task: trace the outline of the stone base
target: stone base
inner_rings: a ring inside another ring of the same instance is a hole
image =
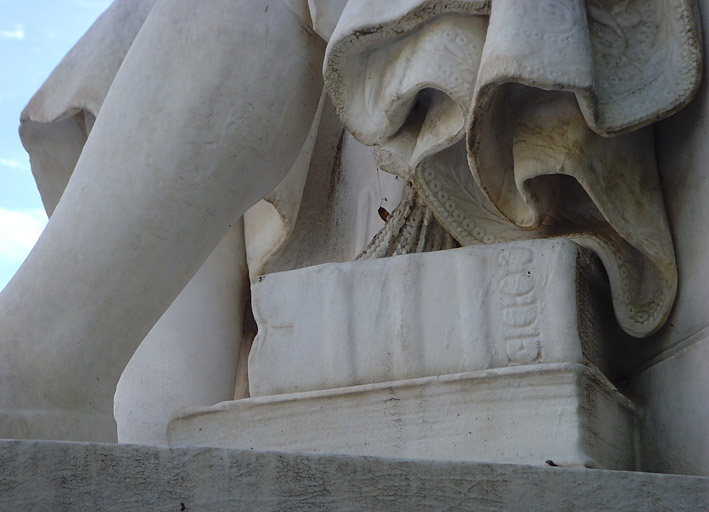
[[[251,397],[327,389],[527,364],[571,362],[595,366],[612,379],[623,356],[614,352],[619,337],[602,271],[596,258],[569,240],[555,239],[486,245],[362,261],[326,264],[262,276],[252,287],[252,306],[259,329],[247,362]]]
[[[581,365],[568,363],[529,365],[326,390],[252,398],[186,410],[173,418],[167,430],[171,445],[189,445],[312,453],[333,453],[457,461],[480,461],[542,465],[549,460],[560,466],[623,469],[636,469],[636,426],[634,406],[598,372]]]
[[[149,510],[261,511],[266,510],[470,510],[482,511],[531,510],[582,510],[689,511],[701,510],[706,504],[709,482],[707,478],[598,470],[432,461],[408,461],[352,456],[282,454],[207,448],[173,448],[148,446],[21,441],[0,441],[0,510],[15,511],[99,510],[106,511]]]

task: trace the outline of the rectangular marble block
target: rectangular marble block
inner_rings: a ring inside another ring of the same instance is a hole
[[[244,399],[179,412],[168,425],[169,444],[307,453],[327,453],[457,461],[478,461],[543,465],[549,460],[560,466],[632,470],[636,468],[636,423],[634,406],[599,373],[581,365],[552,363],[480,371],[345,388]]]
[[[600,282],[597,265],[585,250],[568,240],[556,239],[490,245],[364,261],[323,265],[263,276],[252,287],[253,308],[259,331],[249,357],[249,381],[251,397],[340,387],[534,363],[573,362],[596,366],[605,372],[606,359],[599,341],[604,340],[600,309],[609,305],[600,305],[588,283]]]

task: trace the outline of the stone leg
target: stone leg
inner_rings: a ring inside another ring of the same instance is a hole
[[[150,14],[115,78],[71,179],[47,227],[28,259],[0,296],[0,437],[111,441],[116,438],[112,410],[116,383],[137,346],[242,213],[279,183],[292,164],[308,132],[321,93],[321,65],[324,46],[281,2],[160,0]]]
[[[243,315],[249,296],[249,281],[245,258],[243,221],[239,221],[228,233],[148,334],[131,359],[119,380],[114,401],[114,414],[117,425],[118,441],[124,443],[167,445],[166,428],[170,417],[177,409],[198,405],[209,405],[233,399],[243,327]]]

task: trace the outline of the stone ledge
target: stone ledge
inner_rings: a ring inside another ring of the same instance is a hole
[[[0,510],[106,510],[260,510],[426,510],[435,509],[493,511],[506,510],[605,510],[664,511],[701,510],[709,498],[709,478],[657,474],[480,463],[401,460],[359,456],[307,455],[241,451],[227,449],[5,440],[0,443]]]
[[[333,389],[252,398],[219,403],[213,406],[188,408],[178,411],[167,427],[168,444],[178,446],[202,446],[248,450],[274,450],[297,453],[330,453],[397,458],[543,465],[548,458],[560,466],[621,470],[637,470],[635,431],[636,407],[597,371],[574,363],[547,363],[494,369]]]

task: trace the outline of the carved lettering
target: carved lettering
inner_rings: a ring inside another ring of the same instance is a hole
[[[505,294],[516,296],[521,296],[529,294],[534,289],[534,281],[529,273],[521,272],[510,273],[504,278],[503,278],[500,284],[501,291]]]
[[[531,363],[539,358],[541,353],[541,342],[538,332],[538,303],[535,291],[535,280],[530,268],[534,258],[533,250],[526,248],[518,248],[501,252],[497,260],[507,271],[501,279],[499,285],[502,303],[502,323],[507,355],[511,364],[519,364]]]

